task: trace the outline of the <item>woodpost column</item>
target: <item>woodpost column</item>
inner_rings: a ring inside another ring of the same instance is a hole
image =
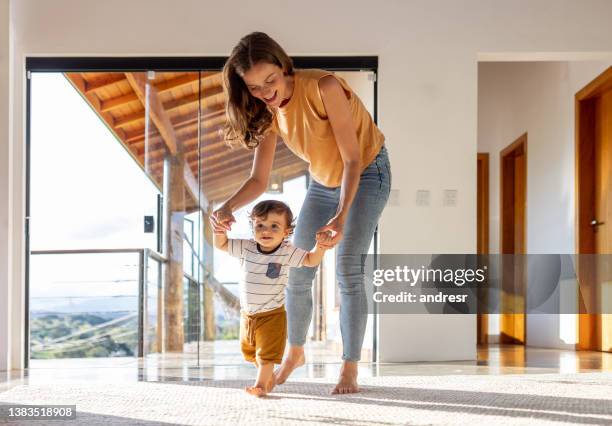
[[[202,260],[206,269],[204,272],[204,283],[203,312],[205,313],[204,322],[204,340],[215,340],[216,336],[216,329],[214,303],[214,292],[209,283],[208,275],[213,276],[214,272],[214,251],[212,227],[208,219],[213,207],[209,206],[208,211],[203,216],[203,255]]]
[[[165,222],[164,231],[164,254],[168,261],[165,268],[164,307],[165,314],[164,321],[165,352],[182,352],[184,343],[184,306],[183,269],[183,240],[185,209],[184,162],[183,153],[179,150],[174,156],[166,155],[164,162],[164,218]]]

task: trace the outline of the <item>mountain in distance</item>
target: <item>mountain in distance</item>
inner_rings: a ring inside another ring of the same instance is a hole
[[[121,311],[122,312],[136,312],[138,309],[138,299],[136,296],[132,297],[104,297],[92,299],[82,299],[71,302],[36,307],[34,304],[31,309],[31,315],[36,316],[44,315],[50,312],[59,313],[74,313],[81,312],[94,313],[98,312],[100,313]]]

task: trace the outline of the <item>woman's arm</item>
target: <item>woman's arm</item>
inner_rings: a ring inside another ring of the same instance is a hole
[[[342,239],[342,229],[358,188],[360,179],[360,151],[355,127],[353,122],[349,103],[342,87],[334,76],[325,76],[319,80],[319,89],[338,148],[342,158],[344,167],[341,185],[341,191],[338,208],[335,216],[325,227],[321,228],[319,232],[330,230],[336,234],[332,241],[334,245]]]
[[[274,132],[270,132],[255,150],[254,160],[250,176],[237,191],[214,212],[212,214],[210,218],[213,227],[220,227],[229,230],[231,225],[235,220],[233,217],[232,212],[251,202],[264,192],[267,186],[273,163],[276,146],[277,136]]]

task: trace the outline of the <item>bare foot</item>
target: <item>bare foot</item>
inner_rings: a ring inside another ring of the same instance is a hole
[[[266,389],[262,386],[259,386],[255,385],[257,386],[253,386],[247,387],[246,386],[245,391],[251,395],[258,397],[262,397],[266,395],[267,393]]]
[[[338,382],[334,388],[331,393],[334,394],[341,394],[356,393],[360,391],[357,381],[357,362],[345,361],[342,368]]]
[[[305,364],[305,358],[304,354],[303,347],[299,346],[291,346],[289,352],[287,356],[283,361],[280,367],[274,373],[274,379],[275,384],[283,384],[292,372],[297,368]]]
[[[270,378],[265,387],[266,388],[266,392],[269,393],[272,391],[276,384],[274,373]]]

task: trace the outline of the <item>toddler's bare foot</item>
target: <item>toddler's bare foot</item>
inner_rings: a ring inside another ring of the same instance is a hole
[[[357,381],[357,375],[358,371],[357,366],[357,362],[345,361],[342,368],[338,382],[334,388],[331,393],[334,394],[341,394],[356,393],[360,391]]]
[[[258,385],[253,386],[247,387],[246,386],[245,391],[251,395],[258,397],[262,397],[266,395],[267,393],[265,387]]]
[[[283,384],[292,372],[297,368],[305,364],[305,358],[304,353],[302,347],[294,347],[292,346],[287,357],[283,361],[279,369],[274,372],[274,378],[275,384]]]

